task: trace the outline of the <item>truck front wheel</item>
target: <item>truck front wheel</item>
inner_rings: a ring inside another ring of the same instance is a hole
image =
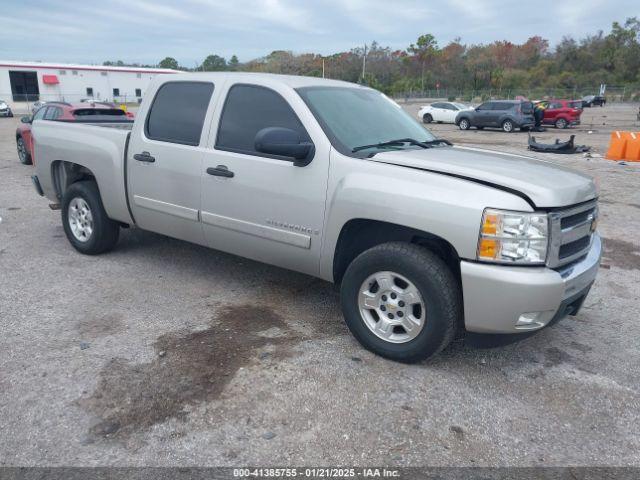
[[[418,245],[399,242],[392,242],[376,246],[359,255],[349,266],[342,280],[341,293],[341,304],[346,323],[353,334],[364,347],[384,357],[401,362],[416,362],[433,356],[446,347],[453,339],[462,316],[462,307],[460,287],[451,271],[442,259],[430,251]]]
[[[117,242],[119,234],[119,224],[108,218],[104,209],[96,183],[92,181],[80,181],[71,185],[64,194],[61,207],[63,228],[69,241],[75,249],[84,254],[95,255],[111,250]]]

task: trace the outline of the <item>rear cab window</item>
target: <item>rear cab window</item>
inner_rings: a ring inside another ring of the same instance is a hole
[[[105,109],[91,108],[89,109],[77,109],[72,112],[75,117],[98,116],[108,116],[123,117],[127,114],[121,109]]]
[[[255,138],[257,133],[264,128],[273,127],[287,128],[298,132],[302,142],[310,142],[311,140],[306,130],[288,102],[277,92],[267,87],[251,84],[235,84],[229,89],[220,118],[215,148],[220,150],[272,158],[278,157],[255,151]]]
[[[157,91],[145,122],[145,135],[148,139],[171,143],[194,146],[199,146],[206,115],[214,88],[214,84],[210,82],[190,81],[165,82]]]

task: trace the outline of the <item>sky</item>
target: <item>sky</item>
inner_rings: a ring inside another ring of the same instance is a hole
[[[10,60],[100,64],[106,60],[121,60],[131,63],[157,64],[163,57],[170,56],[186,67],[193,67],[211,53],[230,58],[234,53],[242,62],[261,57],[275,50],[289,50],[299,53],[313,52],[323,55],[347,50],[374,41],[394,49],[404,49],[421,34],[433,33],[442,47],[458,36],[468,44],[507,40],[520,44],[531,36],[540,35],[549,40],[553,47],[565,34],[580,38],[601,30],[608,32],[613,21],[624,22],[625,18],[640,15],[640,3],[636,0],[557,0],[551,1],[453,0],[160,0],[0,0],[0,60]]]

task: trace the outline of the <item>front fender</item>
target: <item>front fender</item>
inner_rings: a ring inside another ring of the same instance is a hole
[[[348,157],[332,151],[332,165],[330,173],[323,246],[321,255],[320,276],[333,282],[333,264],[337,242],[343,227],[351,220],[360,219],[377,220],[410,228],[438,236],[448,241],[456,250],[461,259],[475,259],[479,229],[484,208],[488,207],[524,211],[531,211],[530,205],[521,198],[511,193],[471,181],[436,173]]]

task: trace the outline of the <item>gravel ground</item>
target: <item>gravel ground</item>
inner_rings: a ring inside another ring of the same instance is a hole
[[[65,239],[58,212],[49,210],[47,200],[35,195],[29,180],[33,168],[17,163],[14,136],[17,119],[0,119],[0,441],[0,466],[107,465],[348,465],[439,466],[640,465],[640,356],[638,349],[640,262],[640,164],[627,166],[597,158],[547,155],[545,159],[570,166],[598,177],[601,187],[601,232],[606,240],[606,253],[598,279],[581,313],[520,343],[492,350],[474,349],[458,341],[434,360],[416,365],[402,365],[381,359],[361,349],[343,324],[334,287],[319,280],[138,230],[123,230],[117,250],[98,257],[79,256]],[[637,105],[587,109],[576,142],[593,145],[596,153],[604,153],[611,129],[634,125]],[[460,131],[449,125],[433,125],[433,130],[453,142],[525,153],[526,133]],[[545,140],[570,134],[552,129],[538,137]],[[419,104],[403,106],[415,114]]]

